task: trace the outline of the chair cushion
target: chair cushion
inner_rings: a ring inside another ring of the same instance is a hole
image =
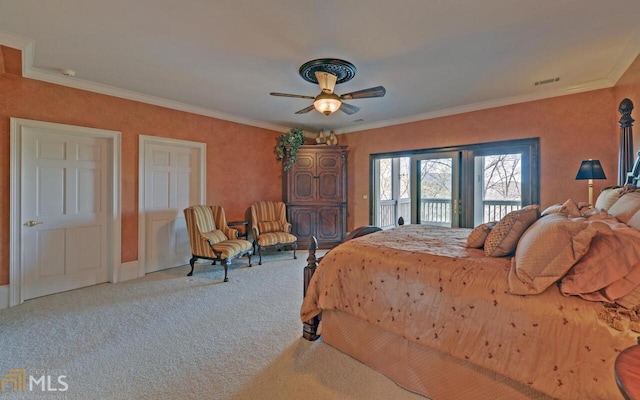
[[[270,246],[278,244],[291,244],[297,241],[297,237],[291,234],[283,232],[270,232],[272,233],[261,234],[257,241],[258,245],[263,246]]]
[[[209,240],[211,245],[214,245],[220,242],[227,240],[227,238],[222,231],[218,230],[214,230],[209,232],[203,233],[201,234],[203,238]]]
[[[282,221],[263,221],[258,223],[258,228],[261,235],[266,233],[275,232],[284,232],[284,229]]]
[[[252,245],[251,242],[244,240],[226,240],[213,245],[213,248],[216,253],[221,253],[221,258],[226,259],[234,257],[247,251],[252,249]]]

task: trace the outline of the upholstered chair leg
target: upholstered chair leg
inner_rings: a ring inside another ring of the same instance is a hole
[[[258,248],[259,260],[259,265],[262,265],[262,246],[258,245],[257,248]]]
[[[252,267],[251,258],[252,258],[252,254],[250,252],[248,255],[248,266],[251,267]]]
[[[292,246],[293,250],[293,258],[296,259],[297,259],[296,252],[298,246],[296,241]]]
[[[194,270],[194,266],[195,262],[197,259],[197,257],[193,256],[190,260],[191,271],[189,272],[187,276],[192,276]]]
[[[228,270],[229,260],[227,259],[223,259],[221,262],[224,268],[224,282],[228,282],[228,276],[227,278]]]

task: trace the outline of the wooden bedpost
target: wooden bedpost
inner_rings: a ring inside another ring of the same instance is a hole
[[[318,264],[316,253],[318,246],[317,238],[312,237],[309,246],[309,255],[307,259],[307,265],[304,270],[303,296],[306,296],[307,289]],[[317,332],[320,320],[320,316],[317,316],[303,323],[303,338],[312,341],[317,340],[320,336]]]

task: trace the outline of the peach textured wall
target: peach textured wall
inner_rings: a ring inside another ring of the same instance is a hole
[[[137,260],[138,210],[138,134],[168,137],[207,143],[207,203],[224,205],[229,220],[245,218],[246,211],[253,202],[262,199],[278,200],[282,198],[281,181],[281,164],[276,160],[272,151],[278,132],[179,111],[24,78],[19,75],[20,52],[0,46],[0,67],[0,100],[0,216],[3,223],[0,229],[0,285],[9,284],[9,173],[10,117],[14,117],[119,131],[122,135],[122,262]]]
[[[633,138],[635,151],[640,150],[640,56],[638,56],[632,64],[618,81],[615,86],[616,109],[622,99],[629,98],[634,104],[634,110],[631,115],[636,121],[633,128]],[[616,111],[617,119],[621,118],[619,112]]]
[[[369,195],[369,154],[415,149],[431,148],[524,138],[540,137],[541,152],[540,163],[541,203],[542,207],[571,198],[577,201],[587,201],[587,184],[583,181],[574,181],[581,160],[591,158],[600,160],[607,175],[607,180],[595,181],[595,193],[606,185],[615,184],[617,177],[617,160],[618,132],[616,114],[617,105],[613,88],[610,88],[490,109],[341,135],[340,144],[349,146],[349,168],[348,229],[369,223],[369,199],[363,199],[363,195]]]

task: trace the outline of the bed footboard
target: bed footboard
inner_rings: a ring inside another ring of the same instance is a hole
[[[306,296],[308,286],[321,258],[320,259],[315,255],[318,248],[318,243],[316,238],[313,235],[308,246],[309,254],[307,260],[307,265],[304,269],[303,296]],[[313,342],[321,336],[317,333],[321,318],[321,314],[307,321],[303,322],[303,338]],[[345,242],[349,240],[376,232],[382,230],[379,227],[367,225],[356,228],[345,238]]]
[[[318,245],[316,237],[312,237],[309,244],[309,254],[307,260],[307,265],[304,269],[303,296],[306,296],[307,289],[318,264],[318,260],[316,256],[316,252]],[[319,315],[303,323],[303,338],[312,341],[317,340],[320,336],[317,332],[320,321],[320,315]]]

